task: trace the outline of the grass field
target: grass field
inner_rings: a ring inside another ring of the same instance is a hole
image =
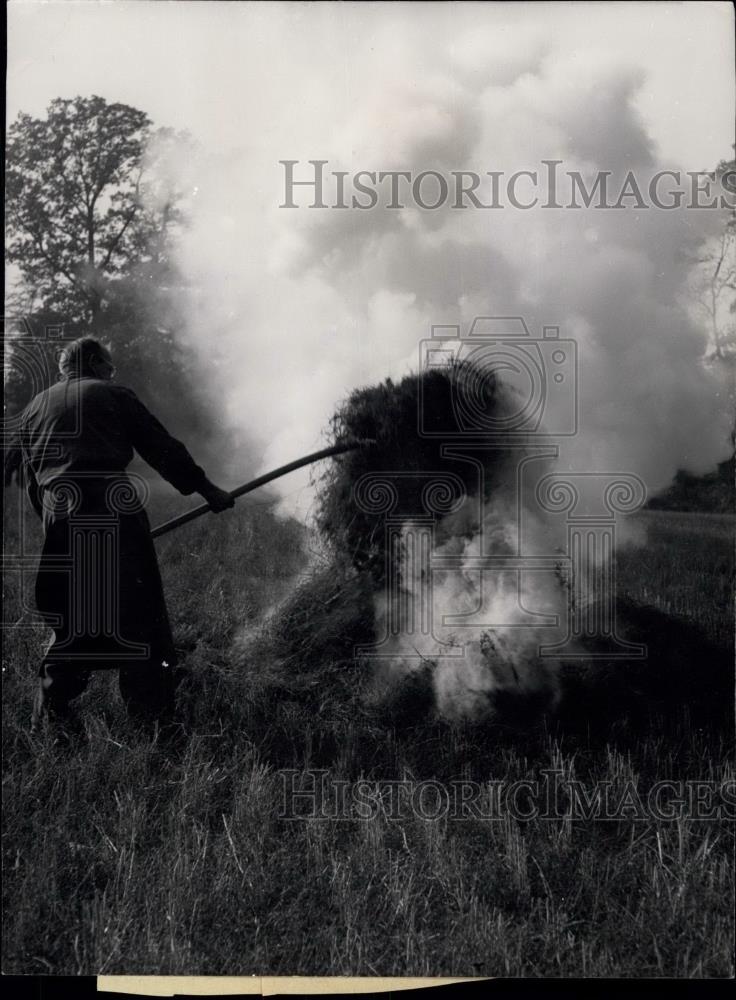
[[[87,739],[69,746],[27,736],[27,722],[42,628],[15,628],[6,633],[4,669],[4,973],[92,974],[96,973],[723,977],[733,975],[733,822],[723,819],[459,819],[388,818],[381,812],[368,820],[279,819],[284,769],[323,768],[331,779],[532,780],[548,767],[585,781],[647,789],[656,779],[722,781],[733,777],[732,729],[694,716],[687,702],[631,722],[624,713],[609,725],[561,727],[552,717],[524,725],[452,724],[437,718],[386,718],[364,704],[361,673],[335,660],[311,672],[275,658],[257,631],[260,619],[303,569],[300,528],[276,520],[265,506],[243,505],[234,513],[204,520],[160,541],[159,552],[176,639],[189,672],[180,690],[180,709],[190,735],[174,747],[134,729],[123,713],[112,674],[99,674],[81,701]],[[699,623],[712,644],[727,648],[732,636],[733,522],[729,517],[643,513],[647,545],[621,554],[618,581],[621,594]],[[7,577],[5,618],[23,619],[16,584]]]

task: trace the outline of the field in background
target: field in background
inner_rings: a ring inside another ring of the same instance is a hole
[[[588,782],[637,780],[641,789],[662,778],[720,781],[734,776],[730,733],[692,721],[686,704],[670,717],[598,731],[561,732],[544,722],[515,727],[430,721],[388,721],[361,707],[361,679],[334,663],[309,676],[273,659],[258,633],[259,621],[303,568],[299,526],[275,520],[267,506],[250,505],[185,528],[158,544],[172,619],[189,675],[180,691],[180,706],[190,731],[188,740],[173,747],[133,729],[121,710],[113,675],[98,675],[81,702],[87,739],[69,747],[27,736],[27,720],[42,629],[16,629],[7,634],[4,668],[4,972],[9,973],[80,973],[581,976],[732,976],[733,823],[722,821],[444,821],[375,819],[368,821],[278,820],[282,768],[325,768],[331,778],[532,779],[549,766]],[[648,544],[622,552],[618,565],[620,593],[699,622],[721,646],[732,638],[733,518],[651,512],[642,515]],[[21,618],[12,578],[7,579],[5,617]]]
[[[686,512],[642,511],[634,520],[646,530],[646,549],[635,547],[622,549],[617,560],[618,590],[638,601],[652,605],[669,614],[683,616],[699,623],[711,639],[725,645],[733,642],[734,528],[736,521],[732,515]]]

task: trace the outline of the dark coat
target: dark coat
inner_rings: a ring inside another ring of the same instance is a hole
[[[43,521],[45,538],[36,581],[36,602],[40,613],[55,635],[44,660],[92,669],[150,662],[175,664],[176,657],[148,518],[136,486],[125,470],[136,452],[183,494],[188,495],[203,487],[206,476],[183,445],[171,436],[130,389],[90,377],[68,378],[36,396],[27,407],[20,427],[26,487],[32,504]]]

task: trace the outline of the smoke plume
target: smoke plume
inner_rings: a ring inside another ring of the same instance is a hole
[[[317,446],[335,404],[353,388],[403,374],[419,365],[418,345],[434,324],[457,324],[466,329],[476,315],[523,316],[535,337],[545,325],[556,325],[579,346],[580,432],[560,456],[563,465],[588,470],[627,470],[644,477],[652,492],[667,484],[678,467],[705,473],[728,454],[727,421],[717,376],[702,365],[707,335],[692,313],[687,280],[699,242],[723,224],[718,210],[619,208],[460,210],[351,210],[283,209],[284,175],[279,159],[299,159],[300,177],[309,176],[308,158],[328,159],[327,170],[410,170],[543,171],[542,161],[559,160],[591,183],[597,171],[610,171],[613,190],[631,170],[645,183],[657,169],[680,167],[662,160],[634,102],[647,81],[642,67],[595,53],[579,58],[524,29],[498,60],[498,32],[431,42],[432,70],[411,75],[427,42],[400,32],[384,53],[383,73],[367,87],[359,57],[350,79],[356,98],[341,115],[311,119],[310,139],[246,146],[221,156],[216,150],[185,167],[192,197],[180,263],[191,282],[187,336],[201,353],[204,376],[223,405],[224,432],[252,446],[256,473]],[[284,496],[306,483],[306,477],[283,482]]]
[[[412,171],[539,172],[552,160],[581,175],[589,189],[601,171],[616,192],[631,171],[643,188],[658,170],[678,170],[683,165],[664,160],[640,109],[648,78],[644,61],[589,49],[583,56],[557,36],[517,25],[469,31],[466,25],[427,37],[400,20],[393,34],[371,37],[383,57],[378,75],[368,49],[356,42],[355,58],[345,68],[346,95],[327,100],[318,76],[303,93],[304,122],[286,138],[280,127],[223,155],[215,151],[186,166],[193,196],[179,263],[192,280],[187,338],[201,354],[203,371],[223,408],[223,428],[251,466],[239,475],[240,480],[318,447],[336,406],[354,389],[419,370],[419,344],[437,324],[469,326],[477,316],[522,316],[534,338],[550,324],[578,345],[579,433],[560,442],[558,468],[588,472],[628,472],[643,478],[650,493],[665,487],[679,467],[705,474],[728,455],[730,420],[718,371],[703,364],[708,336],[695,311],[690,278],[698,247],[723,225],[723,212],[686,207],[533,208],[391,210],[384,200],[372,210],[284,208],[284,160],[296,160],[300,177],[310,176],[309,159],[327,160],[327,171]],[[435,658],[434,681],[438,705],[449,715],[476,714],[498,690],[556,691],[554,673],[535,656],[540,634],[515,620],[520,605],[563,615],[568,595],[560,578],[528,575],[519,599],[515,575],[501,576],[481,595],[476,571],[449,572],[435,595],[443,608],[479,607],[500,627],[478,631],[461,660]],[[306,515],[314,500],[305,475],[279,484],[285,508]],[[500,493],[482,507],[481,519],[502,543],[514,526],[503,514],[505,497]],[[395,652],[402,671],[417,667],[406,637],[397,638]],[[445,545],[472,553],[477,534],[448,536]],[[550,400],[544,418],[553,428],[567,402]],[[437,639],[446,647],[457,641],[457,630],[444,625]],[[385,610],[376,594],[377,633]]]

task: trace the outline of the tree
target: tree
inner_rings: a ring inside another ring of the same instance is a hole
[[[43,120],[21,113],[9,129],[7,151],[7,256],[21,279],[5,303],[37,340],[49,325],[63,330],[65,340],[92,331],[112,346],[121,381],[131,385],[173,431],[204,445],[215,422],[212,404],[198,375],[193,351],[179,334],[186,322],[187,286],[175,263],[175,238],[183,222],[183,186],[193,187],[193,178],[185,179],[187,169],[196,170],[192,138],[167,128],[155,129],[145,112],[93,96],[52,101]],[[10,330],[6,338],[6,397],[12,413],[22,409],[39,386],[12,364],[23,333]],[[47,356],[46,368],[53,380],[58,343],[51,340],[36,348]]]
[[[706,319],[709,343],[704,362],[720,375],[724,381],[727,400],[733,416],[731,436],[732,445],[736,445],[736,207],[731,207],[725,217],[719,233],[704,241],[694,262],[693,281],[696,302]],[[709,177],[719,184],[732,206],[736,187],[736,160],[722,160]]]
[[[706,246],[699,262],[704,266],[704,292],[701,301],[708,318],[712,341],[711,358],[717,362],[734,364],[736,359],[736,210],[732,208],[716,240]],[[732,197],[734,193],[733,188],[736,177],[736,160],[721,162],[712,176],[724,186]]]
[[[95,97],[52,100],[44,120],[22,113],[9,128],[7,150],[6,216],[8,233],[7,259],[17,266],[26,288],[31,290],[36,302],[65,314],[70,322],[83,320],[95,329],[109,294],[110,282],[151,253],[161,229],[169,224],[173,206],[169,203],[146,204],[146,168],[151,164],[147,152],[152,135],[149,117],[137,109]]]

